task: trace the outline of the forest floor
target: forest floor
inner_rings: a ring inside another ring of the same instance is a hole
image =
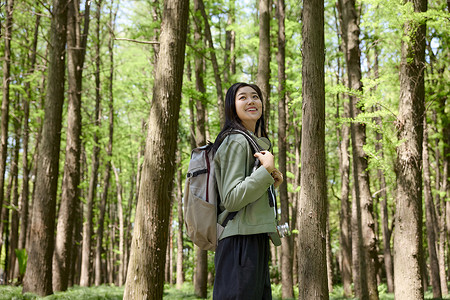
[[[109,299],[110,300],[118,300],[123,298],[124,287],[120,287],[105,285],[97,287],[88,287],[90,288],[74,286],[65,292],[58,292],[53,295],[45,297],[38,297],[30,293],[22,294],[22,287],[8,286],[0,286],[0,300],[29,300],[40,299],[51,300],[56,299],[91,300]],[[172,300],[179,299],[201,299],[195,296],[193,284],[189,283],[185,283],[181,290],[177,290],[174,286],[166,285],[164,291],[164,299]],[[353,299],[351,298],[343,298],[343,290],[341,286],[335,286],[332,293],[330,293],[330,300]],[[379,294],[380,300],[394,300],[394,295],[386,292],[386,285],[379,285]],[[281,299],[281,285],[272,285],[273,300]],[[425,295],[425,299],[433,299],[431,290],[428,290]],[[212,290],[211,287],[208,291],[208,299],[212,299]],[[450,300],[450,295],[447,295],[444,299]],[[296,290],[296,296],[299,294]]]

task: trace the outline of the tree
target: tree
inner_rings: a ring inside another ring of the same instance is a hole
[[[423,299],[424,295],[422,280],[423,273],[422,225],[422,174],[421,170],[422,162],[423,122],[425,92],[424,87],[425,52],[425,34],[426,28],[423,20],[419,22],[410,18],[404,24],[401,48],[400,79],[400,89],[399,110],[396,122],[400,144],[397,148],[396,172],[397,176],[397,189],[395,218],[394,251],[395,299]],[[427,0],[413,0],[405,3],[411,3],[415,13],[425,12],[427,8]]]
[[[355,205],[356,217],[356,228],[353,228],[352,232],[354,236],[359,237],[359,229],[361,232],[361,239],[359,243],[355,238],[353,246],[357,250],[361,249],[360,255],[353,258],[359,265],[359,273],[355,272],[354,279],[361,281],[356,284],[357,297],[371,299],[378,299],[378,294],[376,272],[376,263],[378,259],[376,248],[376,238],[374,230],[373,203],[370,191],[368,168],[368,157],[363,148],[366,143],[366,135],[365,124],[355,120],[363,112],[357,94],[362,91],[359,37],[359,16],[356,9],[356,2],[353,0],[341,0],[338,5],[341,16],[342,24],[341,24],[343,35],[345,56],[347,68],[348,84],[350,92],[349,98],[350,106],[350,116],[353,121],[351,124],[351,134],[353,161],[353,168],[355,195],[352,205]],[[362,294],[358,295],[360,289]]]
[[[51,22],[50,47],[50,58],[48,72],[48,82],[45,103],[45,115],[42,130],[42,138],[39,148],[39,158],[37,162],[37,175],[31,226],[29,256],[24,281],[23,292],[33,292],[42,296],[52,294],[52,261],[54,246],[55,215],[59,164],[60,143],[62,120],[62,111],[64,99],[65,62],[66,31],[68,0],[54,0]]]
[[[10,79],[11,56],[11,36],[14,4],[14,0],[7,0],[5,9],[6,19],[5,27],[4,46],[5,44],[4,53],[3,68],[2,91],[1,120],[1,134],[0,157],[0,214],[3,206],[5,174],[6,170],[7,151],[8,145],[7,141],[8,137],[9,110],[10,94],[10,85],[11,77]],[[0,239],[0,245],[3,243]],[[0,232],[0,236],[2,236],[2,232]]]
[[[285,4],[284,0],[277,0],[277,7],[278,29],[278,51],[277,55],[278,67],[278,91],[279,95],[278,114],[278,145],[279,151],[278,155],[279,161],[279,169],[282,174],[287,174],[287,159],[286,148],[287,140],[286,136],[287,126],[286,97],[285,52],[285,46],[286,42],[285,33]],[[281,252],[282,250],[281,263],[282,293],[283,298],[293,298],[292,258],[292,241],[290,237],[282,239]],[[281,215],[281,224],[289,223],[289,205],[287,185],[287,180],[280,185],[279,189],[280,193]]]
[[[55,247],[53,258],[53,289],[56,291],[67,291],[71,258],[72,236],[74,224],[74,210],[76,203],[79,199],[80,167],[81,139],[81,109],[82,77],[88,30],[90,5],[88,0],[85,7],[85,22],[83,35],[80,36],[81,32],[80,27],[80,11],[78,1],[73,0],[69,2],[68,13],[67,36],[68,58],[68,81],[69,85],[68,98],[68,123],[64,170],[61,201],[57,224]]]
[[[270,92],[269,80],[270,78],[270,57],[271,59],[270,50],[270,9],[269,0],[259,0],[259,40],[258,63],[258,67],[257,78],[256,82],[258,86],[261,90],[263,96],[264,118],[266,122],[265,126],[267,131],[267,126],[270,114],[269,100]]]
[[[301,183],[300,202],[298,210],[298,219],[300,231],[298,236],[299,284],[299,299],[328,299],[328,289],[326,263],[326,228],[327,200],[325,170],[325,92],[324,69],[324,1],[304,0],[303,5],[303,26],[302,30],[303,42],[302,47],[303,51],[302,84],[303,103],[301,157]]]
[[[164,4],[163,19],[161,29],[159,57],[156,65],[152,104],[149,119],[145,154],[138,201],[136,212],[134,232],[131,247],[131,254],[124,295],[124,299],[141,299],[145,297],[152,299],[162,299],[163,294],[164,268],[166,249],[168,237],[168,224],[170,209],[169,193],[174,173],[176,141],[180,105],[185,46],[186,42],[189,1],[168,0]]]

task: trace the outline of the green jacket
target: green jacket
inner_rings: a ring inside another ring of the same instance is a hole
[[[267,189],[274,183],[274,180],[268,171],[262,166],[252,173],[252,169],[255,161],[250,144],[242,134],[232,134],[226,137],[217,151],[214,159],[215,165],[215,172],[220,199],[220,208],[222,212],[218,218],[218,223],[221,224],[230,212],[238,211],[235,217],[228,222],[223,232],[219,236],[219,240],[234,235],[246,235],[264,233],[272,233],[276,232],[276,224],[274,207],[269,207],[269,198]],[[256,138],[252,133],[251,135],[263,149],[268,149],[270,145],[269,141],[264,138]]]

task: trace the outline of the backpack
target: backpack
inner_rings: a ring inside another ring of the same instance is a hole
[[[236,216],[237,212],[230,213],[223,224],[217,223],[218,207],[220,200],[215,176],[214,155],[212,148],[213,144],[209,142],[207,145],[193,149],[191,155],[185,184],[184,197],[184,212],[186,231],[191,240],[202,250],[215,250],[218,242],[218,238],[229,220]],[[222,140],[230,134],[237,133],[244,135],[249,142],[254,153],[261,151],[259,146],[250,135],[241,130],[233,129],[225,134]],[[253,171],[257,168],[260,160],[256,159]]]

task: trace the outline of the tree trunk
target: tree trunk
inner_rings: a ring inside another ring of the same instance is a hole
[[[37,174],[30,237],[29,256],[24,281],[23,292],[32,292],[42,296],[52,294],[52,259],[54,246],[55,215],[59,165],[60,142],[62,122],[62,111],[64,99],[65,59],[66,31],[68,0],[54,0],[51,22],[50,39],[50,59],[48,71],[48,83],[45,104],[45,116],[42,131],[42,138],[39,148],[39,158],[37,162]]]
[[[10,92],[10,83],[11,79],[10,75],[11,57],[11,52],[12,26],[13,14],[14,0],[7,0],[5,7],[6,23],[5,21],[4,46],[3,75],[2,84],[3,95],[1,109],[2,109],[1,116],[1,134],[0,157],[0,211],[3,206],[4,196],[4,190],[6,166],[7,157],[8,135],[9,112]],[[2,247],[2,240],[0,240],[0,250]],[[0,235],[2,235],[1,231]]]
[[[439,239],[439,263],[441,287],[442,294],[445,295],[449,293],[447,278],[450,278],[450,268],[448,268],[448,276],[446,273],[446,264],[445,249],[447,249],[447,264],[450,264],[450,253],[449,249],[450,239],[450,201],[443,201],[441,209],[440,221],[439,222],[440,226]],[[440,190],[447,198],[450,198],[450,181],[449,177],[450,155],[450,120],[448,114],[445,110],[448,96],[440,99],[440,117],[442,124],[442,133],[444,145],[443,148],[443,168],[442,181]],[[446,244],[446,237],[447,239],[447,247]]]
[[[420,25],[411,19],[404,26],[404,39],[402,39],[400,72],[400,90],[399,111],[396,123],[398,131],[398,140],[403,142],[397,147],[397,160],[396,164],[397,186],[394,246],[395,299],[423,299],[424,293],[422,279],[422,259],[423,255],[422,242],[422,176],[421,172],[423,131],[424,95],[425,44],[425,35],[426,29],[425,24]],[[427,0],[410,1],[416,12],[424,12],[427,8]]]
[[[206,13],[204,4],[203,0],[198,0],[198,7],[204,20],[205,30],[205,36],[209,44],[211,60],[213,67],[216,89],[218,100],[219,115],[221,128],[225,125],[225,113],[224,100],[222,88],[222,84],[220,76],[220,72],[215,52],[209,22],[209,18]]]
[[[113,14],[111,8],[110,15],[110,37],[108,46],[110,57],[109,91],[109,114],[108,118],[109,122],[109,137],[107,149],[107,154],[108,158],[104,173],[104,181],[102,194],[99,207],[99,215],[97,227],[96,253],[95,266],[95,286],[101,285],[103,276],[102,272],[103,268],[102,254],[104,251],[102,246],[103,242],[104,221],[109,188],[110,184],[112,151],[113,143],[114,121],[114,104],[113,89],[114,67],[114,54],[113,50],[114,46],[114,41],[113,37],[115,25],[115,20],[117,13],[117,9]]]
[[[93,138],[92,165],[91,174],[89,182],[89,189],[85,214],[85,221],[83,225],[82,261],[81,270],[80,285],[85,287],[90,285],[92,278],[92,263],[91,259],[93,222],[93,208],[97,185],[98,178],[99,158],[100,149],[99,144],[99,138],[98,133],[94,130]],[[101,103],[100,86],[100,25],[102,5],[102,0],[97,0],[96,22],[97,26],[96,29],[95,64],[96,68],[95,75],[95,103],[94,124],[98,129],[100,126],[100,101]]]
[[[257,78],[256,82],[258,86],[261,90],[263,97],[264,118],[265,122],[266,130],[267,132],[267,126],[270,114],[270,102],[269,104],[270,90],[269,82],[270,76],[270,57],[271,59],[270,50],[270,0],[259,0],[259,42],[258,63],[258,67]]]
[[[168,191],[171,191],[171,186],[174,173],[174,164],[180,103],[186,38],[189,1],[185,0],[181,1],[169,0],[164,3],[164,9],[160,41],[160,54],[156,66],[152,105],[149,120],[145,155],[135,220],[135,224],[131,250],[131,254],[124,295],[124,299],[162,299],[163,294],[165,253],[167,242],[170,202]]]
[[[195,55],[195,64],[194,69],[196,90],[200,96],[196,101],[196,111],[195,134],[196,148],[206,144],[206,130],[205,126],[206,112],[206,91],[203,79],[204,74],[203,71],[204,67],[203,58],[201,55]],[[195,246],[196,260],[195,258],[194,285],[195,294],[200,298],[207,298],[208,260],[208,256],[207,251],[201,249]],[[202,34],[201,21],[196,17],[195,26],[194,39],[196,46],[201,47],[202,41]],[[194,0],[194,9],[196,14],[201,14],[204,10],[203,3],[199,0]],[[205,23],[205,31],[209,31],[206,28],[206,19],[204,19]]]
[[[284,180],[279,189],[281,212],[280,224],[290,223],[289,212],[289,204],[287,186],[287,162],[286,145],[287,141],[286,136],[287,126],[286,115],[287,117],[286,106],[285,53],[285,5],[284,0],[277,0],[277,7],[278,29],[278,50],[277,54],[278,70],[278,93],[279,97],[278,108],[278,163],[280,172],[286,176],[286,180]],[[290,237],[282,238],[281,251],[281,265],[282,295],[283,298],[294,298],[293,288],[292,267],[292,241]]]
[[[426,228],[429,258],[430,258],[430,271],[433,294],[433,298],[442,298],[439,270],[439,263],[436,248],[436,239],[433,218],[433,211],[434,207],[433,198],[431,192],[431,184],[428,148],[428,135],[426,115],[424,113],[423,124],[423,179],[426,214]]]
[[[63,291],[67,290],[71,257],[72,237],[74,222],[74,208],[79,198],[80,170],[81,136],[81,128],[82,124],[81,113],[82,73],[83,68],[89,22],[89,1],[86,2],[85,13],[87,16],[85,20],[84,35],[80,36],[80,21],[79,2],[74,0],[69,2],[68,12],[67,35],[68,59],[68,81],[69,85],[68,98],[68,105],[66,151],[60,208],[58,216],[55,246],[53,257],[53,289],[56,291]]]
[[[25,84],[25,89],[27,96],[23,103],[23,142],[22,167],[23,177],[21,195],[20,215],[21,229],[19,235],[19,249],[26,249],[26,241],[28,225],[29,201],[29,189],[30,167],[28,161],[29,137],[29,125],[30,103],[32,100],[32,93],[29,80]],[[36,61],[36,53],[40,21],[40,15],[37,13],[36,18],[32,50],[30,56],[30,62],[29,69],[30,74],[34,73]]]
[[[117,169],[112,162],[112,168],[115,174],[116,190],[118,206],[119,229],[119,261],[118,286],[122,286],[124,282],[124,273],[125,271],[123,267],[125,265],[124,256],[124,219],[122,193],[122,187]]]
[[[360,123],[351,123],[351,131],[355,193],[356,197],[353,204],[361,206],[358,210],[361,214],[360,224],[356,224],[361,227],[362,241],[361,239],[362,251],[360,260],[360,274],[354,274],[354,278],[361,276],[361,297],[373,300],[378,299],[378,294],[376,272],[376,265],[378,258],[376,248],[376,237],[374,229],[373,204],[370,189],[368,169],[368,158],[363,149],[366,142],[365,124]],[[345,39],[345,55],[347,66],[348,86],[353,92],[362,91],[359,40],[359,17],[357,13],[354,0],[341,0],[339,5],[342,23],[343,38]],[[357,106],[358,99],[353,95],[349,95],[350,105],[350,117],[354,119],[363,111]],[[366,281],[363,277],[367,277]]]
[[[326,246],[327,192],[325,172],[325,94],[324,71],[324,1],[306,0],[303,3],[303,26],[302,30],[303,42],[302,90],[303,98],[302,111],[301,176],[300,204],[298,211],[298,219],[300,231],[298,236],[299,282],[299,299],[329,299],[326,264]]]
[[[14,128],[15,142],[14,149],[9,172],[12,179],[12,190],[11,213],[11,222],[9,238],[9,242],[10,252],[8,268],[9,272],[8,277],[11,283],[13,282],[15,274],[14,275],[16,264],[16,256],[15,251],[18,247],[19,214],[18,209],[19,204],[18,183],[18,175],[19,155],[21,135],[21,123],[20,125],[21,119],[16,112],[16,116],[13,120]],[[17,104],[16,105],[16,111],[18,111]]]
[[[344,292],[344,297],[350,297],[352,294],[352,289],[351,285],[352,281],[352,241],[351,218],[351,204],[349,200],[350,188],[350,156],[349,151],[350,137],[350,128],[348,124],[343,122],[340,127],[336,125],[337,131],[337,135],[339,139],[339,170],[341,181],[340,230],[339,238],[341,255],[341,274]],[[339,93],[337,96],[337,111],[336,116],[338,120],[340,119],[339,109],[342,104],[344,109],[342,119],[350,118],[350,109],[348,101],[343,100],[340,104]],[[338,38],[341,41],[340,46],[339,45],[341,51],[346,48],[346,41],[342,37],[342,31],[336,23]],[[337,57],[338,72],[336,76],[338,85],[341,82],[341,62],[339,57]],[[340,22],[342,25],[342,18]],[[346,80],[342,79],[345,83]],[[345,43],[343,46],[341,43]]]
[[[181,152],[179,149],[177,157],[177,210],[178,220],[177,243],[177,250],[176,281],[176,285],[177,289],[181,289],[184,282],[183,259],[183,250],[184,246],[183,239],[183,226],[184,222],[183,211],[182,197],[183,197],[182,183],[181,158]]]

